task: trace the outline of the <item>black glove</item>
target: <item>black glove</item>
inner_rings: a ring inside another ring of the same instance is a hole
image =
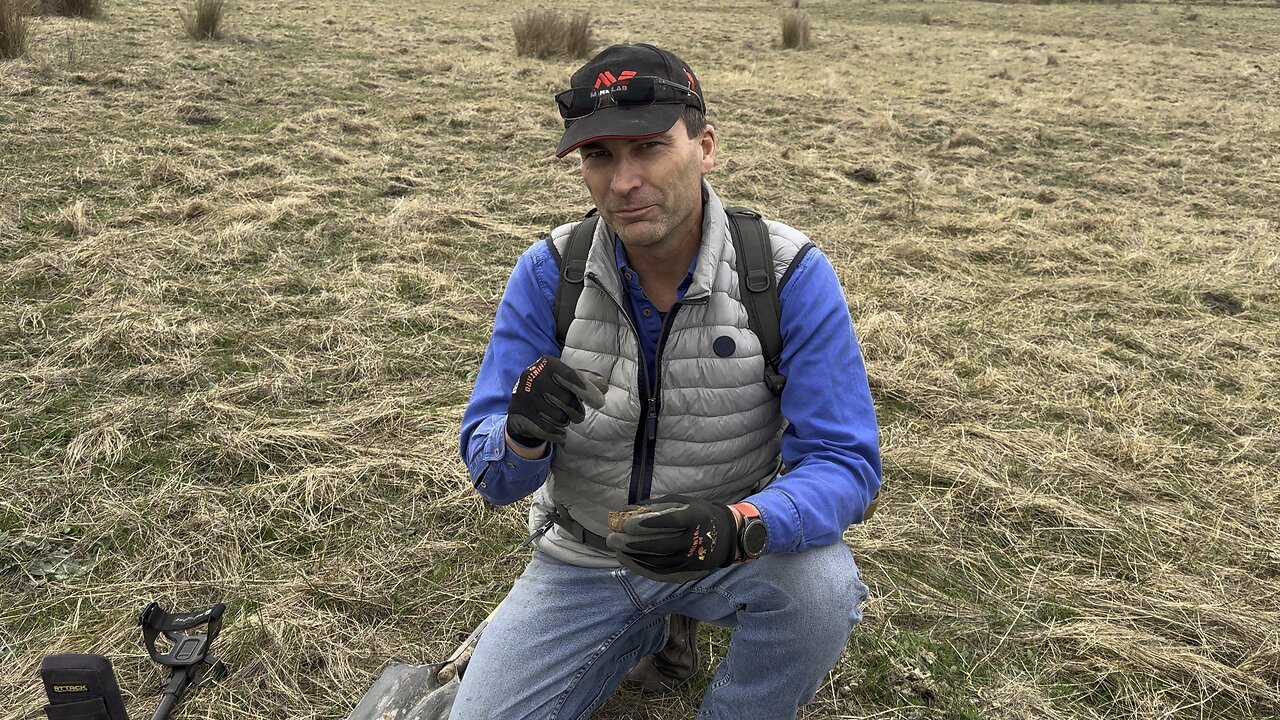
[[[643,504],[625,508],[632,511],[643,507],[650,511],[628,517],[622,522],[622,532],[611,532],[606,539],[607,546],[616,551],[619,562],[647,577],[667,582],[683,582],[701,577],[715,569],[731,565],[738,553],[737,525],[733,512],[728,506],[680,495],[666,495]]]
[[[506,430],[513,440],[528,447],[536,447],[544,441],[556,442],[564,441],[568,424],[582,421],[585,416],[584,402],[594,408],[602,408],[608,385],[603,377],[593,372],[576,370],[557,358],[544,355],[524,370],[513,389],[508,411]]]

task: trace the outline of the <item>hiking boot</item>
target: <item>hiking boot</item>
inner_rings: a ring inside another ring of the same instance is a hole
[[[686,616],[673,614],[669,616],[669,634],[665,646],[657,653],[643,657],[627,675],[625,681],[645,692],[660,693],[671,692],[691,678],[701,664],[697,643],[697,620]]]

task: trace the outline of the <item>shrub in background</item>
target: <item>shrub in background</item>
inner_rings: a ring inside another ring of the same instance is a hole
[[[103,0],[60,0],[59,4],[61,7],[60,14],[67,16],[90,18],[94,18],[98,17],[102,14],[103,6]]]
[[[20,0],[0,0],[0,59],[10,59],[22,56],[25,52],[26,47],[27,31],[26,19],[20,6]]]
[[[795,48],[802,49],[810,46],[810,19],[807,13],[797,7],[784,11],[782,18],[782,36],[781,43],[783,48]]]
[[[103,0],[37,0],[29,4],[38,13],[48,15],[57,15],[69,17],[96,18],[102,15],[103,7]]]
[[[576,14],[568,16],[556,10],[538,9],[527,9],[513,21],[517,56],[545,59],[556,56],[587,57],[594,47],[589,14]]]
[[[179,11],[184,27],[185,32],[188,37],[199,40],[215,40],[223,37],[223,32],[225,0],[193,0],[188,8]]]

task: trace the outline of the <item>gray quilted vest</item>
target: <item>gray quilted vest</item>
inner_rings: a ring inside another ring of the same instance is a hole
[[[609,381],[604,408],[588,409],[585,420],[570,427],[565,442],[555,451],[549,479],[535,495],[530,513],[530,531],[542,528],[556,505],[593,534],[608,535],[607,511],[674,492],[720,503],[735,503],[768,484],[780,471],[780,438],[784,424],[777,395],[764,383],[765,363],[759,340],[749,328],[747,310],[741,299],[734,249],[722,203],[704,180],[703,238],[691,284],[683,300],[667,316],[667,337],[659,352],[656,378],[648,378],[651,399],[642,397],[641,373],[647,373],[638,337],[624,308],[628,302],[615,260],[612,229],[599,222],[587,259],[585,283],[565,340],[562,358],[570,366],[597,372]],[[608,567],[618,565],[613,555],[576,541],[557,524],[538,539],[538,548],[559,559],[577,565]],[[766,220],[777,278],[781,279],[809,239],[800,232],[780,223]],[[562,257],[573,223],[555,228],[551,238]]]

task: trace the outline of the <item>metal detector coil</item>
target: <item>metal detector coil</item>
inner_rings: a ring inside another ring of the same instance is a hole
[[[154,601],[142,613],[139,619],[148,652],[154,661],[171,669],[169,678],[164,687],[162,700],[151,720],[165,720],[189,686],[202,687],[215,683],[227,675],[227,668],[220,660],[207,653],[222,629],[222,618],[226,608],[222,602],[201,611],[167,613]],[[165,652],[161,652],[156,643],[162,633],[171,645]],[[205,632],[188,632],[205,625]]]

